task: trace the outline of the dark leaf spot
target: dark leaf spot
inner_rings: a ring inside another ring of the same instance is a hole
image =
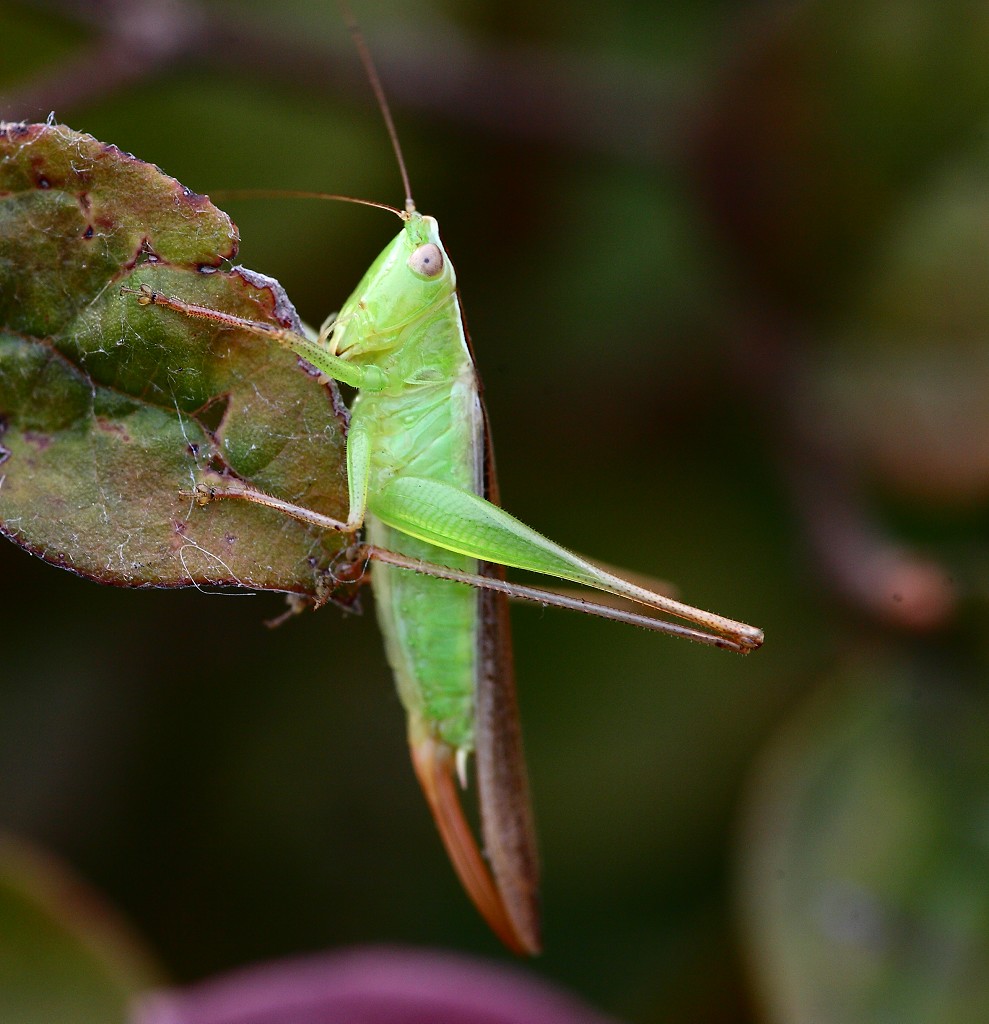
[[[146,238],[142,239],[141,252],[139,258],[139,262],[144,262],[155,263],[160,262],[161,258],[152,247],[148,239]]]
[[[206,430],[215,435],[221,427],[228,410],[230,396],[227,394],[218,396],[201,409],[197,414],[197,418]]]
[[[40,433],[33,431],[25,430],[23,436],[25,441],[35,447],[39,451],[43,451],[51,445],[52,439],[50,435]]]
[[[109,434],[113,434],[119,437],[123,441],[128,443],[132,440],[129,434],[122,424],[107,419],[103,417],[95,417],[95,424],[98,429]]]

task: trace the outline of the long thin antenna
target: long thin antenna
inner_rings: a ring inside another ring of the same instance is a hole
[[[384,90],[370,52],[355,16],[346,0],[338,0],[346,24],[350,32],[381,111],[399,167],[405,193],[405,211],[410,214],[416,211],[408,175],[396,130]]]
[[[344,195],[302,190],[266,189],[252,189],[222,189],[211,192],[210,198],[222,201],[248,199],[277,199],[284,198],[329,200],[346,202],[383,209],[393,213],[404,220],[405,215],[402,211],[388,204]]]

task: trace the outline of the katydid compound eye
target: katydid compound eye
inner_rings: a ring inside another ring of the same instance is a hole
[[[414,272],[426,278],[432,278],[438,276],[443,271],[443,259],[442,252],[435,243],[425,243],[414,250],[407,261],[410,269]]]

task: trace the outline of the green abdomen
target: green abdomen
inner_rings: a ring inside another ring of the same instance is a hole
[[[471,587],[376,563],[372,569],[375,605],[388,656],[412,732],[422,728],[457,749],[473,747],[474,708],[473,703],[476,652],[477,594]],[[398,533],[369,515],[366,530],[371,543],[432,562],[475,572],[476,562]]]

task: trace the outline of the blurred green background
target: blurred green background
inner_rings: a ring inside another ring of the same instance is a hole
[[[863,0],[861,4],[627,0],[582,7],[469,0],[407,4],[380,1],[356,7],[392,103],[419,208],[438,217],[458,274],[490,409],[505,507],[567,546],[676,582],[684,599],[763,626],[767,647],[746,660],[581,617],[520,607],[514,617],[521,704],[543,856],[546,954],[527,967],[629,1022],[983,1022],[989,1002],[989,758],[986,699],[989,458],[989,7],[957,0]],[[180,984],[250,961],[365,942],[432,944],[504,957],[458,889],[408,766],[403,721],[373,619],[327,609],[268,632],[279,598],[101,589],[1,544],[0,826],[57,854],[102,893],[155,953],[165,977]],[[155,163],[198,192],[244,187],[323,189],[398,203],[400,184],[383,126],[334,3],[74,4],[16,3],[0,2],[0,117],[60,120]],[[243,232],[242,262],[281,280],[305,320],[317,324],[344,299],[395,228],[383,214],[334,203],[225,203]]]

